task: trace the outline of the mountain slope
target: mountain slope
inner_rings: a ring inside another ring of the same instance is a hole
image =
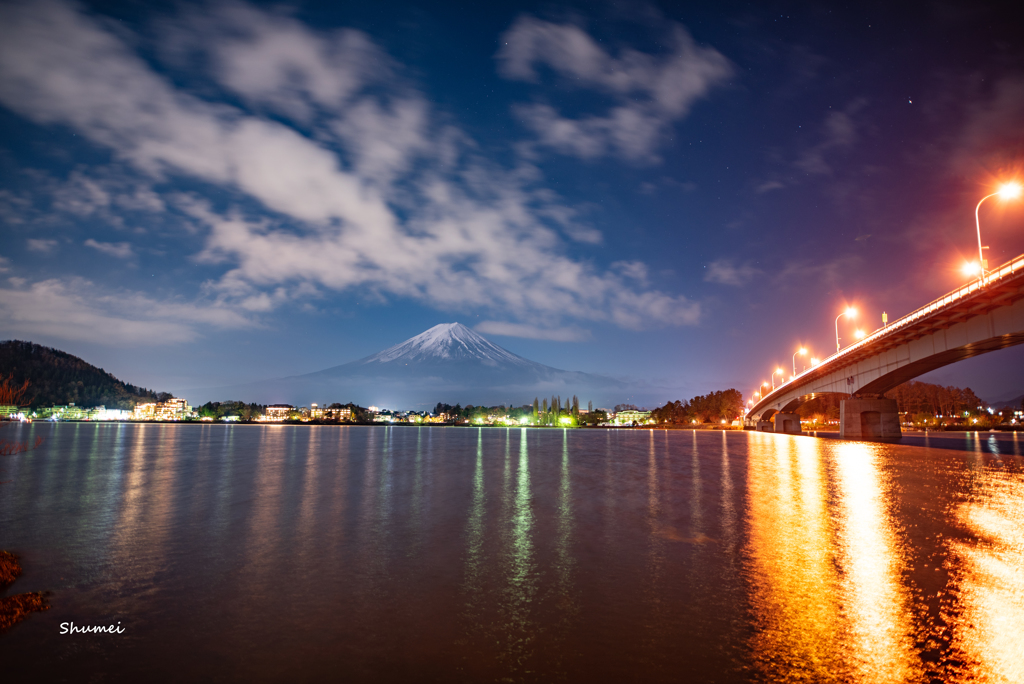
[[[19,386],[27,379],[30,383],[25,398],[21,403],[31,407],[74,404],[87,407],[103,405],[109,408],[131,408],[139,401],[155,401],[158,397],[153,391],[125,383],[109,373],[86,362],[80,358],[59,350],[24,341],[13,340],[0,342],[0,377],[12,376],[12,384]]]
[[[451,361],[462,362],[480,362],[486,365],[510,364],[525,367],[537,365],[494,344],[470,329],[458,323],[438,325],[402,343],[356,362],[363,365],[395,363]]]
[[[623,383],[607,377],[557,369],[528,360],[498,346],[461,324],[451,323],[436,326],[404,342],[362,359],[309,374],[227,387],[183,391],[184,396],[195,402],[227,397],[250,401],[298,404],[344,402],[400,408],[430,408],[437,403],[512,404],[520,405],[531,402],[535,396],[561,395],[565,397],[575,394],[583,401],[603,402],[622,396]]]

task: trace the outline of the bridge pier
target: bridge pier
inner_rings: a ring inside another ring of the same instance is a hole
[[[801,433],[800,418],[798,414],[794,413],[776,413],[774,417],[774,432],[778,433],[797,434]]]
[[[756,424],[756,431],[773,432],[773,424],[769,421],[758,420]]]
[[[899,441],[902,436],[896,400],[891,399],[854,397],[840,402],[840,438],[855,440],[890,441]]]

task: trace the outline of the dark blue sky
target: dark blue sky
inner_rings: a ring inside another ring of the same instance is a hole
[[[894,320],[963,283],[960,264],[975,253],[973,205],[1003,180],[1022,177],[1024,162],[1024,26],[1010,4],[929,3],[828,6],[821,3],[471,3],[432,6],[396,3],[71,3],[54,0],[0,5],[0,333],[73,352],[129,381],[160,389],[221,385],[318,370],[368,355],[442,322],[462,321],[515,353],[556,367],[629,377],[669,388],[659,402],[732,386],[747,394],[802,343],[823,357],[834,350],[833,318],[848,302],[857,305],[865,330],[877,328],[883,310]],[[939,371],[924,380],[967,385],[991,400],[1024,392],[1024,351],[1017,347]],[[1024,253],[1024,203],[990,201],[981,212],[990,265]]]

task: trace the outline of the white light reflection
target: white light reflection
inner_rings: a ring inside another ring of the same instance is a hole
[[[838,534],[840,562],[843,570],[842,593],[851,631],[846,640],[852,668],[858,680],[868,682],[894,682],[917,681],[924,675],[916,652],[910,596],[900,579],[905,568],[893,522],[886,509],[886,490],[879,464],[881,445],[856,442],[834,444],[839,516]]]

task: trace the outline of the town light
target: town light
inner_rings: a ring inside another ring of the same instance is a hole
[[[857,313],[856,309],[852,307],[848,307],[844,312],[840,314],[836,317],[835,326],[836,337],[837,353],[840,349],[840,340],[838,332],[838,319],[844,315],[851,319],[855,318]]]
[[[980,200],[976,206],[976,225],[979,256],[980,277],[984,278],[987,267],[987,261],[984,257],[983,250],[988,247],[982,247],[980,231],[980,218],[979,214],[982,203],[987,199],[997,195],[1004,200],[1017,199],[1021,194],[1021,184],[1014,182],[1007,182],[1001,186],[999,190],[984,197]]]
[[[801,347],[794,353],[792,358],[793,368],[793,375],[796,376],[795,363],[795,356],[798,354],[802,355],[806,355],[807,351],[805,348]]]

